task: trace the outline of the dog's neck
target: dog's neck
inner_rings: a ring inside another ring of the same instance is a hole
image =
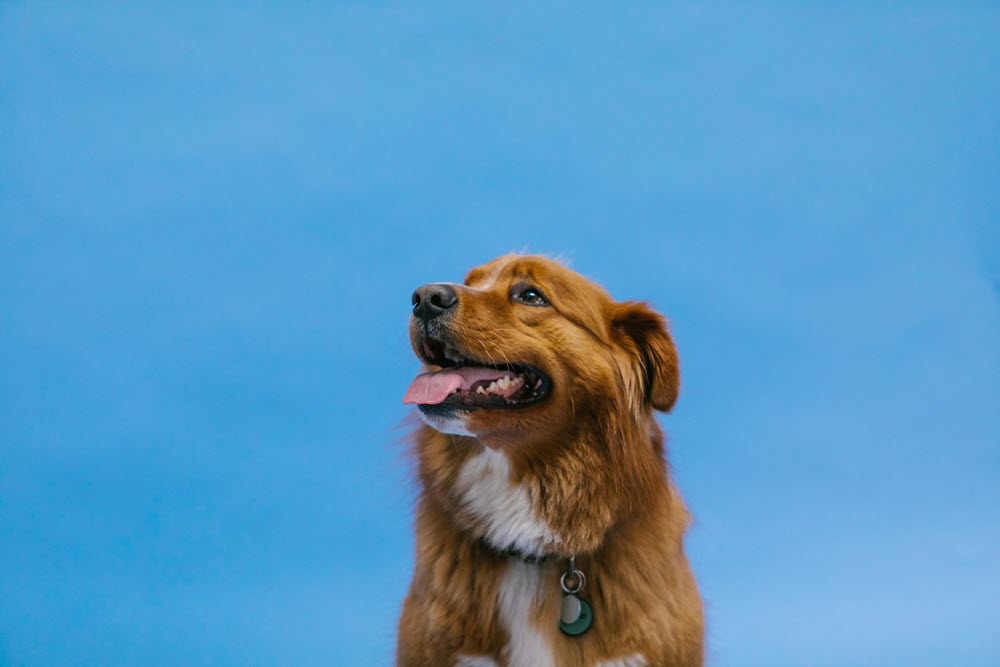
[[[521,460],[516,450],[486,447],[474,438],[444,435],[425,427],[418,435],[421,475],[426,491],[469,539],[486,545],[491,553],[513,555],[528,562],[595,552],[616,523],[649,503],[650,496],[666,488],[667,480],[659,452],[663,444],[655,439],[660,432],[654,421],[653,430],[647,427],[628,434],[632,439],[608,443],[570,441],[544,460]],[[586,439],[586,431],[575,436]]]

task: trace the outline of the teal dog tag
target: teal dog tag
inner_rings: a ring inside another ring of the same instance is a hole
[[[565,634],[571,636],[580,636],[589,630],[593,621],[593,614],[590,605],[584,600],[578,598],[574,595],[568,595],[564,598],[563,605],[563,613],[560,620],[560,630]],[[565,620],[574,616],[576,616],[575,620],[568,622]],[[577,605],[576,601],[579,605],[578,615],[576,612]],[[569,602],[568,598],[572,598],[575,602]]]

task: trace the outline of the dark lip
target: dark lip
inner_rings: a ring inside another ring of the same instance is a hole
[[[416,339],[417,356],[427,365],[437,366],[443,369],[463,367],[473,367],[492,368],[535,377],[540,382],[529,397],[512,402],[498,396],[484,398],[464,392],[451,395],[439,404],[427,405],[418,405],[419,409],[426,415],[446,416],[459,412],[468,412],[485,409],[500,410],[516,410],[534,406],[545,400],[551,392],[552,382],[546,373],[537,367],[523,362],[496,364],[482,361],[468,354],[465,349],[450,340],[445,340],[421,331]],[[445,355],[445,350],[456,351],[463,361],[458,362]]]

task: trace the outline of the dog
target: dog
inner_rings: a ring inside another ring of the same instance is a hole
[[[423,423],[413,436],[420,492],[416,510],[416,563],[398,626],[397,663],[398,667],[688,667],[703,665],[703,613],[699,593],[681,543],[690,515],[668,474],[663,434],[653,412],[671,410],[679,390],[678,356],[665,319],[641,302],[615,302],[604,289],[551,258],[512,254],[470,270],[463,284],[431,283],[413,292],[409,333],[413,349],[425,367],[405,392],[404,403],[417,405]]]

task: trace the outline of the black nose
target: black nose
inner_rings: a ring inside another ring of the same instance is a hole
[[[412,295],[413,311],[414,315],[420,319],[427,321],[446,313],[452,309],[458,303],[458,298],[453,288],[444,284],[429,284],[416,289]]]

